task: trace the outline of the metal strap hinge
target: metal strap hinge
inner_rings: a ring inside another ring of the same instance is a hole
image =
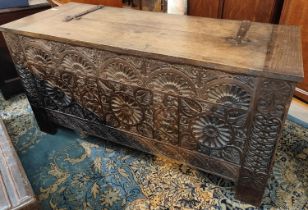
[[[80,18],[85,15],[98,10],[103,8],[105,6],[101,5],[97,5],[99,6],[96,6],[85,11],[75,15],[71,16],[67,16],[65,17],[64,22],[68,22],[75,19],[76,20],[82,19]]]
[[[251,21],[244,20],[246,21],[242,21],[239,29],[236,35],[236,37],[232,37],[232,38],[230,37],[226,39],[230,41],[235,44],[238,45],[249,42],[250,40],[246,38],[247,33],[249,30],[251,25]]]

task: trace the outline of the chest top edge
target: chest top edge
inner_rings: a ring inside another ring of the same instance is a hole
[[[232,73],[273,78],[297,82],[303,79],[303,70],[301,52],[300,33],[298,28],[289,26],[279,26],[243,21],[223,20],[172,15],[107,7],[100,11],[88,14],[80,20],[73,20],[67,23],[62,20],[68,15],[78,13],[94,6],[85,4],[69,3],[55,10],[51,9],[10,23],[0,27],[0,31],[17,34],[39,39],[44,39],[120,53],[156,59],[174,63],[186,64],[215,69]],[[141,17],[136,19],[136,15]]]

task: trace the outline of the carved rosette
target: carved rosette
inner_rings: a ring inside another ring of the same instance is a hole
[[[103,79],[112,80],[112,81],[121,82],[125,84],[134,85],[139,85],[143,82],[142,81],[139,77],[139,73],[137,68],[133,63],[128,61],[123,58],[111,58],[106,60],[100,68],[99,71],[99,77]]]
[[[134,98],[131,97],[127,95],[119,93],[114,95],[111,100],[111,108],[114,114],[117,118],[117,119],[125,124],[130,125],[136,125],[140,123],[142,121],[143,117],[142,108],[135,102]]]
[[[43,40],[34,40],[30,38],[26,37],[20,37],[20,41],[23,43],[22,45],[25,57],[26,57],[27,62],[27,66],[34,66],[44,68],[54,68],[55,66],[55,61],[53,51],[51,45],[50,47],[50,43]]]
[[[45,92],[48,98],[49,97],[57,106],[61,107],[65,107],[69,106],[72,102],[72,95],[69,89],[64,85],[56,86],[58,85],[53,84],[50,82],[46,82],[45,88]]]
[[[186,96],[188,97],[192,97],[196,95],[195,85],[193,83],[190,79],[189,77],[177,70],[172,68],[164,68],[162,69],[157,70],[152,74],[150,75],[148,81],[146,82],[146,86],[151,89],[158,91],[165,92],[169,94]]]
[[[40,66],[48,66],[52,65],[52,57],[49,53],[50,51],[42,49],[39,47],[34,46],[30,46],[25,49],[25,53],[27,58],[30,63]]]
[[[134,133],[147,137],[153,138],[153,115],[152,111],[153,97],[152,92],[144,89],[126,85],[119,83],[100,79],[98,85],[99,83],[99,90],[100,100],[102,104],[102,110],[100,116],[105,119],[106,123],[111,126],[120,129],[124,131],[128,131]]]
[[[67,107],[72,104],[73,98],[73,92],[76,81],[76,79],[74,75],[70,73],[66,72],[58,72],[52,71],[48,73],[49,68],[47,68],[45,73],[36,71],[36,66],[31,66],[31,71],[37,82],[37,88],[41,93],[41,95],[45,97],[44,102],[46,107],[50,108],[54,108],[55,106],[59,108],[63,107]]]
[[[76,73],[74,74],[78,74],[90,76],[95,76],[96,74],[96,69],[91,60],[91,59],[82,53],[77,51],[78,50],[70,50],[62,52],[62,55],[60,63],[60,68],[61,68],[66,71]]]
[[[197,141],[203,146],[216,149],[219,148],[219,149],[225,147],[232,139],[231,131],[227,124],[222,120],[216,117],[209,115],[204,115],[199,117],[192,122],[192,134]]]
[[[246,91],[239,85],[233,84],[220,84],[209,88],[207,91],[208,99],[209,101],[217,104],[221,104],[225,106],[238,108],[247,109],[249,108],[251,99],[251,95]]]
[[[248,111],[251,105],[252,91],[250,86],[237,79],[228,77],[226,78],[216,79],[207,84],[204,92],[204,96],[210,103],[199,100],[195,100],[184,98],[180,98],[180,126],[179,130],[180,134],[180,142],[182,146],[193,150],[197,150],[205,154],[226,160],[238,164],[240,164],[245,143],[247,139],[248,121]]]
[[[207,155],[223,159],[232,163],[240,164],[242,154],[245,143],[247,139],[247,110],[236,109],[225,106],[207,103],[202,101],[180,98],[180,118],[179,137],[181,146],[191,150],[196,150]]]

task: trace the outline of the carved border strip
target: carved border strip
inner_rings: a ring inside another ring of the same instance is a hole
[[[282,128],[291,102],[295,84],[284,81],[263,78],[259,78],[258,87],[255,100],[255,111],[252,117],[252,121],[250,131],[250,140],[248,141],[244,160],[241,169],[237,188],[238,188],[237,194],[241,193],[241,198],[245,194],[244,191],[254,191],[254,193],[247,194],[246,202],[259,204],[257,200],[261,200],[269,176],[272,168],[275,152],[281,133]]]
[[[250,106],[250,102],[252,97],[251,93],[255,82],[255,78],[250,76],[229,74],[224,72],[186,65],[171,64],[156,60],[140,58],[135,56],[122,55],[110,52],[65,44],[57,42],[41,40],[20,36],[22,40],[27,62],[29,66],[39,67],[43,67],[51,69],[59,69],[75,73],[79,75],[89,76],[130,85],[161,92],[167,94],[177,96],[187,97],[192,99],[197,98],[213,103],[230,106],[230,105],[247,110]],[[230,99],[222,96],[229,95]]]

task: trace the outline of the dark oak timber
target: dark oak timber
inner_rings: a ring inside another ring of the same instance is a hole
[[[56,131],[54,124],[81,131],[152,154],[167,157],[237,182],[236,196],[239,200],[259,206],[272,168],[275,151],[294,90],[295,84],[304,78],[298,27],[276,26],[245,21],[230,21],[162,14],[107,7],[85,15],[79,20],[63,21],[66,16],[78,14],[94,6],[71,3],[48,11],[4,25],[1,28],[41,129],[50,132]]]

